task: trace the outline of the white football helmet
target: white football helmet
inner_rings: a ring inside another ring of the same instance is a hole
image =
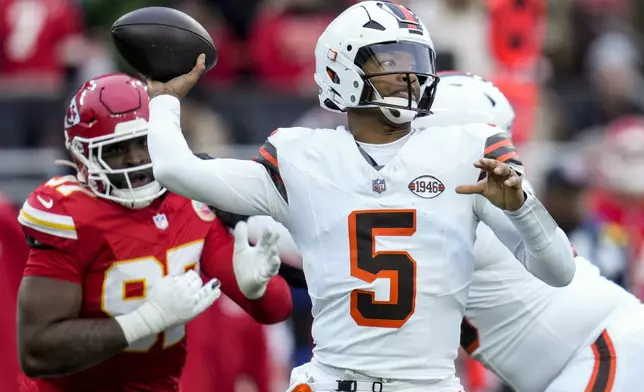
[[[435,74],[435,53],[433,43],[425,26],[412,11],[400,4],[384,1],[364,1],[350,7],[331,22],[319,39],[315,51],[316,65],[315,80],[319,87],[320,105],[325,109],[338,112],[344,112],[349,108],[379,108],[389,121],[399,124],[409,123],[417,116],[428,115],[439,79]],[[370,78],[393,74],[398,74],[407,85],[406,91],[390,92],[390,97],[376,90]],[[366,73],[363,69],[367,62],[378,67],[379,71]],[[417,77],[420,87],[420,95],[411,89]]]
[[[414,126],[421,128],[432,126],[444,126],[463,125],[468,123],[479,122],[492,124],[504,130],[511,136],[511,130],[515,117],[515,111],[506,97],[493,83],[473,74],[451,71],[438,73],[441,80],[431,110],[432,114],[414,122]]]

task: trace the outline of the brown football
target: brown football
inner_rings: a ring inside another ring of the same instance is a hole
[[[121,55],[137,72],[149,79],[165,82],[190,71],[194,66],[198,55],[202,53],[206,54],[206,71],[212,69],[217,61],[217,51],[212,39],[204,27],[191,17],[183,12],[168,7],[147,7],[133,11],[122,16],[112,25],[111,32],[114,44]]]

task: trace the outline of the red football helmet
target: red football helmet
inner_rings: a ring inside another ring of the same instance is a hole
[[[644,117],[624,117],[614,121],[607,127],[599,155],[598,166],[600,177],[603,186],[610,190],[621,194],[639,197],[644,196],[644,183],[641,179],[644,168]]]
[[[141,137],[146,137],[148,132],[149,100],[145,85],[140,81],[124,74],[110,74],[87,81],[73,97],[65,117],[65,127],[66,147],[70,152],[77,167],[79,180],[87,184],[97,196],[117,202],[131,208],[144,208],[164,193],[165,189],[155,180],[136,188],[132,186],[129,174],[151,169],[151,163],[123,169],[112,169],[103,158],[103,148],[107,145]],[[107,176],[124,175],[127,188],[117,188]]]

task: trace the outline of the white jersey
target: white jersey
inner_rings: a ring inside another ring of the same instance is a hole
[[[481,224],[477,230],[477,238],[474,249],[475,268],[462,329],[462,347],[474,357],[486,365],[507,383],[517,390],[523,392],[543,392],[577,350],[590,345],[607,325],[608,321],[639,306],[640,302],[625,290],[600,275],[598,269],[582,257],[576,257],[576,273],[572,283],[565,288],[553,288],[534,278],[524,268],[485,225]]]
[[[262,151],[275,159],[277,166],[268,158],[263,160],[280,179],[275,183],[288,201],[287,225],[302,254],[304,271],[312,301],[314,350],[315,359],[325,365],[346,368],[383,378],[438,379],[453,374],[460,323],[473,267],[471,253],[478,217],[505,225],[510,223],[504,215],[481,198],[459,195],[454,192],[456,185],[475,182],[481,172],[471,165],[485,151],[485,140],[499,132],[491,128],[483,134],[478,127],[464,132],[459,128],[442,132],[417,132],[411,135],[393,158],[383,168],[361,152],[351,134],[345,128],[312,130],[303,128],[280,129],[269,138]],[[443,146],[439,150],[428,146]]]
[[[443,380],[454,376],[460,327],[474,263],[471,252],[479,219],[491,226],[503,242],[534,274],[559,285],[567,284],[574,273],[574,263],[567,239],[534,197],[529,195],[522,209],[504,213],[479,195],[459,195],[454,192],[457,185],[475,183],[481,174],[472,164],[483,155],[505,160],[521,170],[510,141],[498,129],[485,125],[430,129],[413,133],[390,161],[382,168],[362,153],[351,134],[343,128],[314,130],[305,128],[278,129],[261,149],[256,162],[224,159],[203,161],[193,156],[179,130],[179,101],[167,95],[151,99],[148,142],[156,177],[168,189],[224,210],[245,215],[270,215],[287,227],[303,257],[303,266],[313,306],[315,357],[319,363],[386,379]]]
[[[282,129],[270,137],[264,149],[276,151],[280,175],[287,191],[289,215],[288,228],[302,254],[309,293],[312,301],[314,356],[322,364],[350,369],[385,378],[441,378],[452,374],[458,341],[458,329],[467,295],[473,264],[471,253],[477,219],[473,212],[477,198],[454,193],[455,185],[475,182],[480,173],[471,164],[483,151],[483,139],[475,152],[474,142],[465,135],[462,144],[440,140],[431,140],[430,133],[419,132],[411,137],[394,158],[380,170],[376,170],[362,155],[350,133],[340,128],[335,130]],[[433,143],[448,144],[432,156],[425,147]],[[455,164],[444,165],[450,155],[460,158]],[[427,189],[410,190],[410,186],[422,182]],[[459,153],[459,148],[471,149],[469,153]]]

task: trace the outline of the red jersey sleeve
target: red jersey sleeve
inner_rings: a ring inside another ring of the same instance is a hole
[[[31,248],[24,273],[25,276],[41,276],[61,279],[80,284],[84,273],[85,264],[79,254],[78,227],[74,219],[65,208],[65,196],[53,187],[46,184],[33,192],[24,203],[19,213],[18,220]]]
[[[24,272],[24,276],[39,276],[64,280],[81,285],[83,279],[84,271],[81,267],[82,263],[76,255],[56,249],[36,249],[32,248],[30,252]]]
[[[215,220],[206,238],[201,260],[201,267],[203,274],[220,280],[222,291],[257,321],[264,324],[271,324],[286,320],[290,315],[292,308],[292,302],[289,288],[286,282],[279,276],[273,277],[268,285],[264,296],[256,300],[248,300],[240,290],[235,277],[233,266],[234,238],[219,220]]]

